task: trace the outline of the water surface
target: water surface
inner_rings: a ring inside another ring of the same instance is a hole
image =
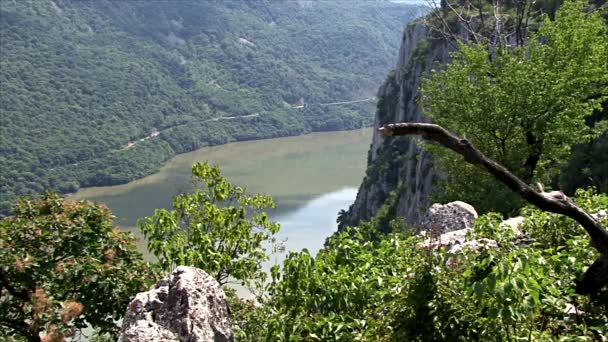
[[[135,227],[138,218],[151,215],[155,208],[170,208],[172,198],[175,194],[190,190],[193,185],[189,175],[192,163],[206,161],[219,165],[224,175],[233,183],[246,188],[248,193],[264,193],[273,195],[278,208],[269,212],[270,217],[282,224],[281,237],[287,238],[286,246],[288,250],[308,249],[315,253],[322,245],[324,240],[336,227],[335,220],[340,209],[345,209],[354,201],[357,187],[363,178],[371,134],[371,128],[344,132],[316,133],[302,136],[241,142],[206,148],[174,157],[156,174],[123,185],[82,189],[70,198],[75,199],[89,199],[107,204],[116,216],[115,223],[125,229],[138,233]]]

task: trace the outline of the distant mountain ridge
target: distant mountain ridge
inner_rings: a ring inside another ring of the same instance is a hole
[[[15,196],[50,189],[68,193],[82,186],[107,185],[126,182],[153,172],[166,160],[177,153],[231,141],[301,134],[313,131],[351,129],[371,124],[374,106],[371,100],[335,106],[317,106],[322,103],[345,102],[370,98],[396,59],[402,30],[406,23],[425,12],[425,7],[387,2],[317,1],[185,1],[172,2],[40,0],[36,1],[3,1],[0,7],[0,121],[0,160],[4,169],[0,176],[1,201],[4,212]]]

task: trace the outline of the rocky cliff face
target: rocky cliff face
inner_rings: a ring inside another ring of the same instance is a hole
[[[437,172],[433,169],[431,155],[419,147],[415,137],[384,137],[381,132],[375,130],[368,156],[368,165],[365,178],[360,187],[355,201],[346,214],[340,217],[340,231],[349,225],[353,226],[377,216],[378,229],[385,232],[391,230],[387,223],[394,217],[403,218],[408,225],[420,227],[423,214],[431,204],[429,196],[433,190]],[[423,77],[429,74],[432,69],[440,69],[449,62],[449,52],[453,50],[455,44],[448,44],[445,39],[433,34],[421,19],[410,24],[404,31],[399,56],[395,70],[390,72],[378,92],[378,103],[373,127],[377,128],[387,123],[404,122],[426,122],[430,120],[423,116],[417,102],[419,97],[418,88]],[[572,193],[577,186],[594,185],[602,192],[608,191],[608,183],[601,165],[606,165],[606,159],[593,152],[606,146],[607,137],[605,134],[588,145],[575,146],[573,157],[568,167],[563,170],[560,182],[567,193]],[[457,23],[451,29],[460,39],[467,41],[469,37],[466,29]],[[608,110],[608,105],[604,104],[604,110],[597,113],[589,120],[589,124],[606,117]],[[582,177],[580,170],[586,170]]]
[[[404,218],[409,225],[419,225],[423,214],[430,204],[429,195],[433,188],[433,182],[436,175],[432,167],[429,153],[420,149],[412,137],[385,137],[379,132],[375,130],[368,156],[368,166],[365,178],[359,189],[356,200],[347,213],[341,228],[371,219],[383,208],[386,213]],[[450,48],[444,40],[432,37],[428,28],[423,24],[418,22],[410,25],[405,29],[396,69],[390,73],[378,93],[379,100],[373,127],[379,127],[386,123],[401,122],[428,122],[429,120],[423,116],[417,103],[419,86],[423,76],[429,73],[431,69],[437,69],[448,62]],[[379,227],[387,231],[389,227]]]

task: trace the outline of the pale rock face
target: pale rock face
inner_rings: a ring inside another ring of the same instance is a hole
[[[430,153],[417,145],[418,137],[384,137],[380,131],[375,129],[369,153],[368,170],[374,165],[383,162],[391,152],[386,152],[392,144],[402,145],[402,158],[390,157],[401,161],[392,163],[372,182],[363,182],[359,189],[356,199],[349,211],[346,220],[348,225],[355,226],[362,222],[370,219],[375,216],[393,190],[400,192],[396,207],[397,216],[404,218],[409,225],[418,226],[431,202],[429,196],[434,187],[434,180],[438,176],[432,166]],[[431,122],[423,114],[417,102],[419,97],[418,89],[423,78],[430,74],[432,69],[441,69],[449,60],[450,46],[442,42],[433,41],[429,36],[429,28],[419,22],[408,25],[405,29],[394,75],[388,82],[381,86],[378,92],[378,98],[385,102],[393,103],[386,112],[377,111],[374,121],[374,127],[378,128],[387,123],[404,122]],[[399,184],[408,185],[398,190]]]
[[[599,221],[605,219],[607,216],[608,218],[608,213],[606,210],[602,209],[596,213],[591,215],[595,220]]]
[[[466,249],[474,251],[478,251],[482,249],[487,249],[485,250],[493,249],[497,249],[498,245],[496,241],[491,239],[484,238],[480,238],[475,240],[467,241],[463,243],[453,245],[448,251],[450,253],[458,253]]]
[[[421,235],[430,235],[432,236],[420,244],[420,247],[430,249],[445,248],[448,253],[456,254],[467,250],[478,251],[484,249],[494,249],[499,247],[495,240],[484,238],[474,239],[468,240],[467,235],[473,227],[474,222],[477,217],[475,209],[470,205],[464,202],[456,201],[444,205],[438,204],[434,204],[429,208],[422,222],[422,228]],[[508,229],[512,231],[514,241],[520,245],[525,245],[535,241],[532,239],[525,239],[525,235],[520,229],[525,220],[522,216],[518,216],[506,220],[500,223],[500,227],[504,229]]]
[[[420,233],[426,235],[431,234],[432,236],[424,241],[420,246],[428,249],[445,248],[448,253],[456,254],[467,250],[476,251],[500,248],[495,240],[484,238],[475,239],[471,240],[467,239],[467,235],[473,227],[474,223],[478,216],[476,210],[470,205],[461,201],[457,201],[446,204],[434,204],[429,208],[422,221],[421,226],[424,230]],[[519,228],[524,222],[524,217],[515,217],[504,221],[499,225],[505,229],[509,229],[513,230],[514,236],[517,240],[523,236]]]
[[[438,203],[434,204],[430,207],[421,223],[421,229],[437,234],[441,234],[457,230],[469,229],[473,227],[473,224],[478,215],[475,209],[470,205],[464,202],[458,201],[454,201],[443,205]]]
[[[124,319],[119,341],[129,342],[172,341],[204,342],[208,341],[221,342],[234,340],[229,315],[225,294],[215,279],[199,269],[193,267],[179,266],[170,275],[158,282],[154,289],[147,292],[139,293],[129,305]]]
[[[524,222],[525,221],[524,217],[520,216],[510,218],[504,221],[500,224],[500,227],[507,229],[511,229],[515,238],[519,238],[523,236],[524,235],[521,230],[520,228]]]
[[[422,234],[430,234],[432,237],[424,241],[422,245],[426,248],[433,248],[444,247],[451,252],[452,250],[459,251],[466,245],[476,248],[478,244],[471,241],[467,241],[466,235],[472,228],[475,220],[478,216],[476,210],[470,205],[464,202],[458,201],[445,204],[434,203],[427,211],[421,223]]]
[[[426,239],[420,246],[429,249],[433,249],[441,247],[445,247],[450,251],[454,246],[462,244],[466,242],[466,236],[470,229],[466,228],[467,229],[462,229],[448,232],[443,234]],[[428,232],[424,231],[423,230],[422,234],[427,235]]]

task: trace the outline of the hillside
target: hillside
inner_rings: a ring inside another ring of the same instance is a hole
[[[0,6],[0,91],[0,158],[3,168],[0,178],[0,201],[4,210],[14,196],[51,189],[70,193],[82,186],[106,185],[122,183],[153,172],[166,160],[177,153],[232,141],[301,134],[313,131],[352,129],[371,124],[375,89],[396,58],[402,26],[425,11],[423,7],[389,2],[289,1],[282,2],[250,1],[227,2],[205,1],[153,2],[3,1]],[[321,104],[362,100],[368,101],[330,105]]]

